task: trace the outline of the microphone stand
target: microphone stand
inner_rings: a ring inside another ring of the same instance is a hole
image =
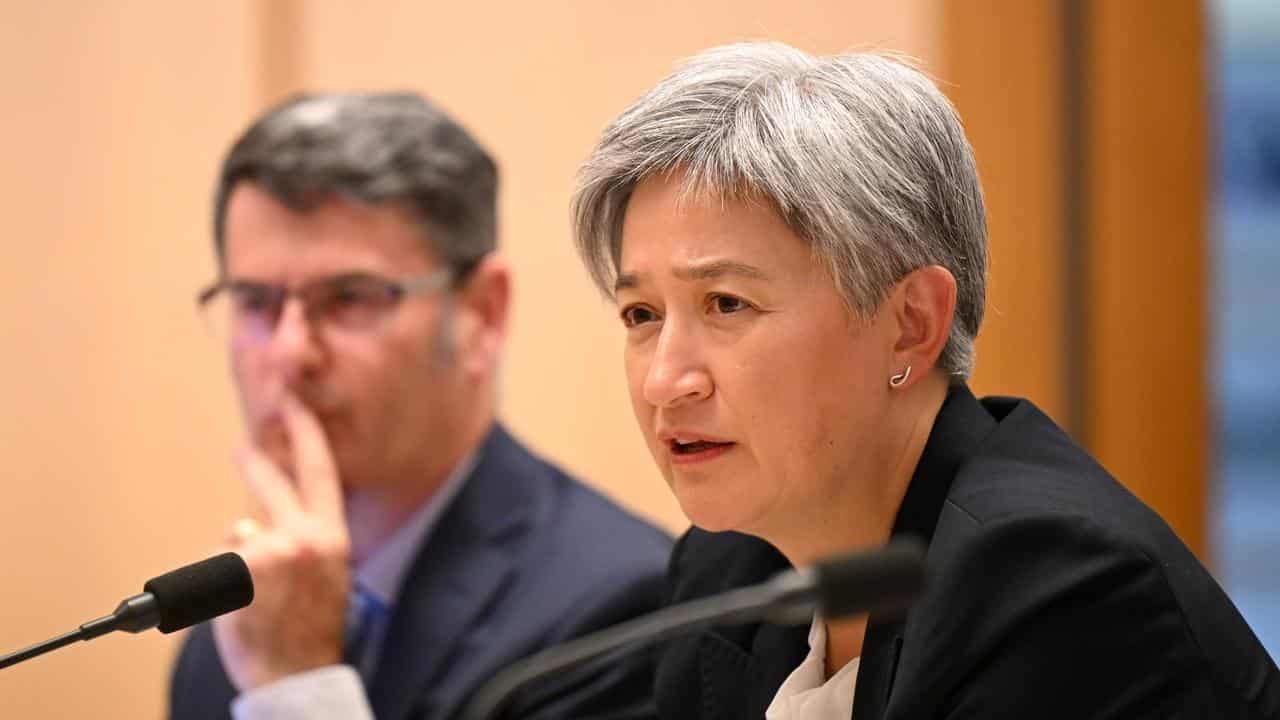
[[[146,592],[126,599],[110,614],[82,624],[75,630],[9,654],[0,657],[0,669],[7,667],[55,650],[78,641],[86,641],[117,630],[125,630],[132,633],[137,633],[156,626],[159,622],[159,612],[154,594]]]
[[[13,665],[84,639],[82,628],[72,631],[29,647],[0,657],[0,669]]]

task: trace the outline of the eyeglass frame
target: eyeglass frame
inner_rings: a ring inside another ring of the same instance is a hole
[[[314,322],[312,305],[307,298],[308,291],[313,288],[332,286],[345,280],[359,279],[378,281],[387,296],[388,304],[383,313],[390,314],[406,297],[455,288],[466,278],[478,263],[466,263],[457,269],[441,268],[426,274],[400,278],[391,278],[371,273],[351,272],[339,273],[310,281],[297,288],[286,287],[280,284],[224,277],[208,286],[197,295],[196,302],[198,310],[203,314],[208,312],[209,305],[218,297],[237,288],[253,288],[268,291],[274,306],[268,331],[263,332],[264,336],[268,336],[276,331],[289,297],[299,297],[309,321]],[[363,331],[370,327],[346,328],[346,330]]]

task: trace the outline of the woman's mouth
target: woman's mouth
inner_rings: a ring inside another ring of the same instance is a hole
[[[734,447],[737,443],[702,440],[692,440],[686,443],[673,439],[668,441],[668,446],[671,453],[672,462],[676,464],[689,464],[705,462],[719,457]]]

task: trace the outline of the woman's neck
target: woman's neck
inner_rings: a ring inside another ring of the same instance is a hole
[[[825,676],[828,680],[857,657],[861,656],[869,616],[864,614],[849,618],[826,621]]]

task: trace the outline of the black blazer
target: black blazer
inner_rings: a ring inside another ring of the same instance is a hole
[[[497,425],[481,448],[475,469],[412,564],[389,627],[378,668],[367,694],[380,720],[455,718],[477,687],[514,660],[545,647],[656,608],[664,596],[664,571],[670,548],[670,538],[531,454]],[[641,657],[583,683],[561,688],[534,687],[503,717],[630,717],[651,713],[652,664]],[[229,719],[234,691],[222,667],[207,624],[190,632],[176,664],[171,682],[170,717],[179,720]]]
[[[893,534],[914,534],[929,542],[927,590],[904,621],[870,618],[858,674],[853,715],[856,720],[923,718],[1280,718],[1280,673],[1223,591],[1163,521],[1120,485],[1029,401],[1004,398],[977,401],[964,385],[953,388],[938,417],[896,519]],[[670,644],[659,665],[656,692],[661,717],[672,719],[761,719],[777,688],[807,653],[807,629],[755,625],[708,632]],[[670,569],[677,601],[764,579],[788,564],[771,546],[741,534],[692,531],[678,542]]]

